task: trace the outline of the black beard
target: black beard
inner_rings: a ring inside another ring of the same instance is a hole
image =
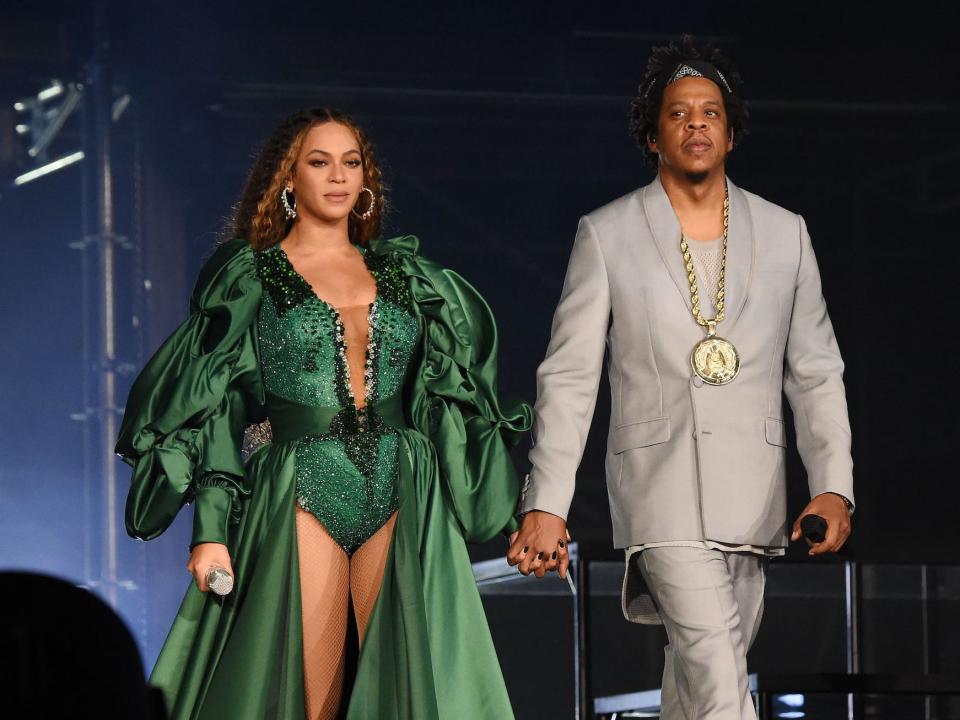
[[[692,184],[697,185],[702,183],[706,181],[709,176],[709,171],[698,171],[696,172],[688,172],[684,173],[687,180]]]

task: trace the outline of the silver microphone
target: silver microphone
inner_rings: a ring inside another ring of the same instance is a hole
[[[214,593],[220,596],[228,595],[232,591],[234,584],[234,578],[227,570],[222,567],[214,565],[208,571],[206,577],[208,588]]]

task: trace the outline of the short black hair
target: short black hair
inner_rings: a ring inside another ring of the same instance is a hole
[[[631,103],[629,115],[629,131],[643,152],[646,159],[654,164],[658,163],[658,155],[647,147],[647,135],[655,135],[665,87],[664,82],[657,82],[655,87],[649,88],[650,84],[659,73],[666,71],[687,60],[705,61],[714,65],[728,83],[732,92],[720,87],[728,122],[728,129],[732,131],[735,144],[739,143],[747,132],[746,123],[749,114],[740,96],[742,78],[728,57],[719,49],[708,43],[698,44],[690,34],[683,34],[680,39],[665,46],[654,47],[648,61],[645,75],[638,88],[638,94]]]

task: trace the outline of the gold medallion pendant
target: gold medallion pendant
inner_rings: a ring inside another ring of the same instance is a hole
[[[715,302],[716,316],[712,319],[704,318],[701,313],[698,284],[691,254],[685,238],[681,235],[680,246],[690,290],[692,314],[697,323],[707,329],[707,336],[695,346],[690,357],[691,366],[695,374],[705,382],[714,386],[726,385],[736,378],[740,369],[740,356],[733,344],[716,334],[716,325],[724,319],[726,262],[729,228],[729,196],[726,192],[723,203],[723,234],[722,257],[719,272]]]
[[[740,369],[740,359],[738,351],[730,342],[717,335],[708,335],[695,346],[690,358],[692,369],[703,381],[711,385],[724,385],[735,379]]]

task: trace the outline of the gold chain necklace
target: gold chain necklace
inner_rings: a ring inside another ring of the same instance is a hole
[[[692,314],[699,325],[707,328],[707,336],[694,347],[690,359],[692,370],[705,382],[712,385],[723,385],[732,381],[739,374],[740,358],[737,350],[731,343],[716,334],[716,325],[724,319],[725,283],[725,274],[728,239],[729,213],[729,194],[725,193],[723,208],[723,238],[721,264],[718,281],[715,305],[716,313],[713,319],[704,318],[700,310],[700,303],[697,280],[689,247],[682,233],[680,246],[691,292]]]

